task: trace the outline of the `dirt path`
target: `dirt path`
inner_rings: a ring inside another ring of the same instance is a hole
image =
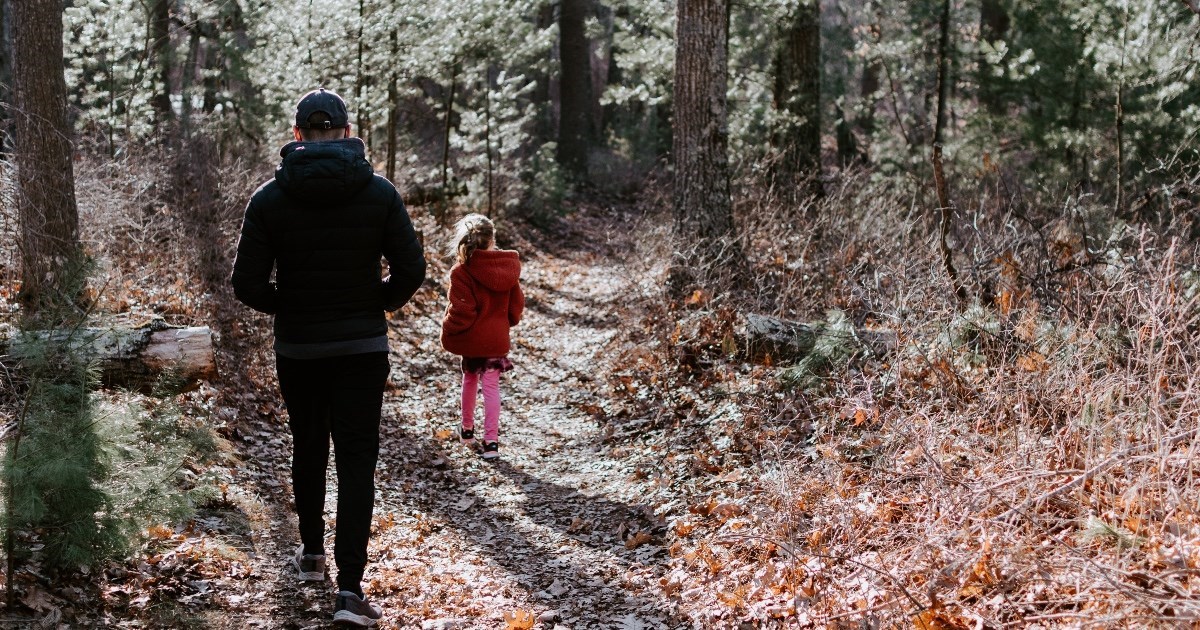
[[[503,377],[500,461],[487,462],[457,441],[458,401],[457,362],[438,345],[441,301],[407,312],[392,325],[392,384],[386,399],[375,521],[366,591],[385,607],[385,626],[395,628],[504,628],[506,615],[532,614],[538,628],[672,628],[690,626],[659,593],[666,553],[661,544],[666,523],[645,503],[652,490],[623,449],[607,443],[589,411],[602,405],[606,384],[594,373],[623,321],[618,309],[629,275],[617,260],[593,254],[526,256],[523,281],[528,303],[524,322],[514,330],[514,370]],[[261,595],[269,594],[269,610],[255,611],[253,626],[313,628],[324,627],[330,615],[330,588],[301,585],[290,578],[285,560],[295,534],[286,494],[287,450],[270,448],[280,454],[242,473],[252,477],[266,501],[254,540]],[[251,437],[280,447],[287,430],[278,424]],[[331,490],[326,511],[331,515],[336,497]]]
[[[398,589],[388,602],[404,621],[461,618],[465,627],[496,628],[505,612],[523,610],[538,615],[555,610],[566,627],[671,627],[669,609],[657,597],[656,557],[665,552],[653,544],[627,550],[623,540],[635,530],[652,529],[656,518],[638,502],[644,491],[631,481],[633,469],[606,453],[595,420],[582,410],[596,404],[602,385],[591,378],[605,348],[621,322],[613,307],[625,285],[621,269],[610,262],[582,256],[570,261],[548,257],[527,261],[523,280],[529,304],[512,357],[518,368],[505,376],[501,461],[486,463],[447,434],[457,426],[458,411],[455,362],[436,348],[437,322],[432,316],[419,319],[419,335],[401,351],[395,380],[399,387],[389,407],[399,430],[388,434],[380,477],[382,514],[394,507],[398,523],[378,537],[379,586]],[[407,349],[426,360],[404,361]]]

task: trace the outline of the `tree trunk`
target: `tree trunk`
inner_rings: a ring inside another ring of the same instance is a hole
[[[1116,153],[1116,198],[1115,207],[1119,216],[1124,210],[1124,185],[1125,175],[1123,166],[1125,159],[1124,126],[1124,112],[1123,108],[1124,90],[1124,82],[1123,77],[1118,84],[1114,110],[1115,118]]]
[[[1067,125],[1070,130],[1079,130],[1082,126],[1082,111],[1085,100],[1085,75],[1094,64],[1090,58],[1076,60],[1069,114]],[[1090,156],[1089,151],[1085,150],[1079,153],[1078,173],[1080,177],[1079,185],[1082,192],[1090,192],[1091,186],[1089,171]],[[1064,149],[1064,158],[1072,170],[1076,168],[1076,152],[1072,145],[1067,145]],[[1079,33],[1078,48],[1081,52],[1086,44],[1086,33]]]
[[[1116,142],[1116,203],[1115,208],[1118,216],[1123,213],[1125,204],[1124,193],[1125,174],[1124,167],[1125,158],[1124,125],[1125,120],[1123,104],[1126,85],[1126,51],[1127,47],[1129,11],[1127,5],[1122,12],[1121,56],[1117,80],[1117,91],[1115,97],[1114,117]]]
[[[864,141],[861,151],[862,161],[870,163],[870,147],[875,133],[875,115],[882,82],[883,63],[877,56],[864,60],[860,89],[861,101],[856,119],[856,124]],[[872,20],[867,27],[873,44],[877,49],[882,40],[880,8],[876,2],[867,4],[871,11]]]
[[[591,94],[590,105],[592,109],[592,115],[589,127],[591,132],[590,139],[593,145],[603,144],[607,128],[610,123],[609,118],[614,108],[600,104],[601,96],[616,75],[614,47],[615,21],[615,11],[597,2],[595,6],[596,17],[604,31],[603,38],[591,43]]]
[[[753,363],[777,365],[797,362],[811,353],[820,337],[843,336],[847,345],[855,346],[876,356],[886,356],[895,352],[900,344],[896,331],[859,328],[840,334],[833,331],[824,323],[802,323],[748,312],[744,316],[744,324],[735,334],[739,349],[744,357]]]
[[[948,116],[948,103],[950,91],[950,60],[949,56],[950,20],[951,0],[944,0],[939,23],[939,32],[937,87],[938,91],[935,127],[933,139],[933,144],[941,144],[944,140],[945,129]]]
[[[462,187],[454,187],[446,188],[441,186],[435,187],[424,187],[417,184],[410,184],[404,192],[403,199],[405,205],[411,207],[438,204],[438,212],[444,212],[441,208],[455,198],[466,194]]]
[[[154,61],[157,72],[155,91],[151,98],[151,103],[156,115],[156,124],[163,126],[173,121],[173,111],[170,99],[171,74],[173,58],[170,36],[170,16],[171,0],[151,0],[149,7],[150,35],[150,56]]]
[[[386,175],[389,181],[395,182],[397,129],[398,109],[399,105],[398,82],[397,72],[394,67],[390,70],[388,88],[387,148]],[[398,30],[394,27],[389,36],[390,48],[390,64],[395,64],[399,62],[398,55]]]
[[[491,138],[491,123],[492,119],[491,108],[492,67],[490,61],[485,63],[483,87],[485,102],[485,132],[484,136],[486,161],[487,166],[486,177],[488,196],[487,217],[492,218],[494,210],[493,160]]]
[[[875,116],[879,91],[881,87],[881,62],[877,60],[870,60],[864,68],[861,82],[860,93],[862,100],[856,122],[865,143],[861,150],[862,161],[869,163],[871,159],[870,154],[870,148],[875,130]]]
[[[562,0],[559,19],[561,72],[560,95],[561,110],[557,151],[557,159],[560,165],[576,178],[581,179],[586,178],[589,129],[592,97],[590,51],[584,24],[591,0]]]
[[[110,387],[132,387],[143,390],[150,390],[162,376],[167,375],[185,386],[216,377],[216,369],[211,330],[207,327],[169,327],[161,320],[135,327],[88,328],[66,331],[35,331],[27,333],[28,337],[11,340],[0,338],[0,354],[9,354],[19,360],[24,354],[23,345],[28,342],[39,343],[49,339],[67,344],[75,355],[84,354],[96,361],[100,370],[102,383]]]
[[[537,109],[537,118],[535,130],[536,138],[536,147],[555,138],[554,130],[556,129],[554,109],[552,100],[551,79],[550,74],[537,70],[535,75],[536,85],[532,94],[532,99]],[[536,20],[537,30],[544,30],[549,28],[554,24],[555,8],[555,3],[547,2],[539,8]],[[553,66],[555,54],[553,45],[548,53],[547,66]]]
[[[671,266],[670,289],[678,297],[704,285],[719,291],[733,287],[744,261],[736,236],[731,207],[728,156],[727,98],[729,5],[727,0],[681,0],[677,2],[676,49],[674,76],[674,228],[676,251]]]
[[[218,103],[218,92],[224,68],[219,42],[207,38],[202,44],[201,51],[200,71],[202,75],[202,110],[206,116],[213,113]]]
[[[189,31],[187,54],[180,75],[179,93],[181,105],[179,115],[179,130],[178,139],[181,143],[191,139],[192,108],[192,94],[193,82],[198,73],[197,68],[200,47],[201,35],[199,28],[194,28]]]
[[[956,269],[953,264],[952,254],[948,242],[954,207],[949,195],[948,185],[945,178],[942,156],[942,144],[934,143],[932,154],[932,161],[935,183],[935,190],[940,205],[939,250],[954,293],[960,304],[966,302],[968,297],[965,288],[960,281]]]
[[[368,79],[364,54],[364,24],[366,19],[365,10],[365,0],[359,0],[359,22],[357,40],[356,104],[358,131],[357,135],[363,140],[367,147],[369,157],[373,144],[371,140],[371,123],[368,105],[366,101],[366,90]]]
[[[70,277],[82,261],[72,163],[72,133],[67,123],[67,99],[64,73],[62,7],[61,0],[22,0],[11,4],[13,23],[13,83],[16,137],[17,197],[22,236],[21,246],[22,286],[20,298],[29,322],[42,311],[49,312],[73,304],[81,287],[81,278]]]
[[[12,103],[12,55],[13,55],[10,0],[0,0],[0,103]],[[9,112],[4,108],[0,108],[0,151],[7,152],[10,139],[10,119]]]
[[[1002,0],[982,0],[980,11],[980,38],[993,47],[1005,40],[1010,24],[1010,19]],[[999,115],[1003,112],[1003,102],[1000,87],[986,56],[981,54],[978,59],[979,67],[979,97],[982,105],[992,114]]]
[[[454,99],[457,76],[460,69],[460,62],[456,58],[452,63],[449,89],[446,98],[444,128],[442,162],[441,166],[442,192],[441,201],[439,205],[439,221],[443,224],[447,223],[449,209],[448,204],[451,198],[448,177],[448,171],[450,140],[452,128],[452,120]]]
[[[838,164],[842,169],[850,166],[861,159],[862,155],[850,124],[843,109],[840,104],[835,107],[837,119],[835,131],[835,137],[837,150]]]
[[[241,0],[222,3],[221,18],[222,27],[229,35],[232,45],[224,47],[222,51],[223,75],[221,80],[231,96],[236,124],[241,131],[243,136],[256,146],[260,145],[263,140],[262,116],[257,114],[265,109],[260,96],[250,77],[250,69],[246,59],[253,53],[254,43],[250,35]],[[225,138],[222,138],[221,155],[225,155],[227,147]]]
[[[783,149],[782,167],[785,173],[802,176],[816,175],[820,168],[820,7],[819,0],[808,0],[797,6],[791,21],[782,32],[775,62],[774,104],[776,109],[786,113],[790,119],[784,132],[776,138],[777,145]]]

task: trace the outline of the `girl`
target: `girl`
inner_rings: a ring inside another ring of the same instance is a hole
[[[498,442],[500,403],[499,384],[500,374],[513,368],[507,356],[510,349],[509,328],[519,322],[524,308],[524,297],[519,284],[520,262],[517,251],[495,249],[495,230],[492,222],[480,214],[468,214],[457,223],[454,243],[456,262],[450,273],[449,304],[442,325],[441,343],[446,350],[462,357],[462,417],[460,435],[464,445],[474,442],[474,414],[477,391],[481,381],[484,395],[484,421],[483,458],[490,459],[498,457]]]

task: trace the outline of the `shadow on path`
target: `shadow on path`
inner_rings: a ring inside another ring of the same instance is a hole
[[[421,490],[395,492],[380,488],[387,504],[418,509],[457,531],[469,551],[484,557],[489,565],[502,570],[525,590],[535,608],[558,610],[570,628],[636,627],[671,628],[691,627],[689,621],[674,614],[670,602],[659,595],[656,580],[646,579],[654,570],[647,566],[664,557],[666,551],[652,543],[628,550],[624,541],[641,530],[658,541],[664,529],[649,507],[584,495],[578,489],[548,481],[503,460],[487,464],[459,445],[449,457],[440,452],[447,445],[431,437],[402,429],[384,440],[384,453],[415,452],[435,455],[390,481],[388,487],[421,486]]]

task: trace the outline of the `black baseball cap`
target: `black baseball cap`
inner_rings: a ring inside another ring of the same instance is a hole
[[[296,106],[295,125],[301,129],[319,128],[330,129],[347,127],[349,123],[347,108],[343,99],[334,92],[322,88],[308,92],[300,99]],[[310,123],[309,118],[318,112],[326,114],[329,118],[328,122]]]

